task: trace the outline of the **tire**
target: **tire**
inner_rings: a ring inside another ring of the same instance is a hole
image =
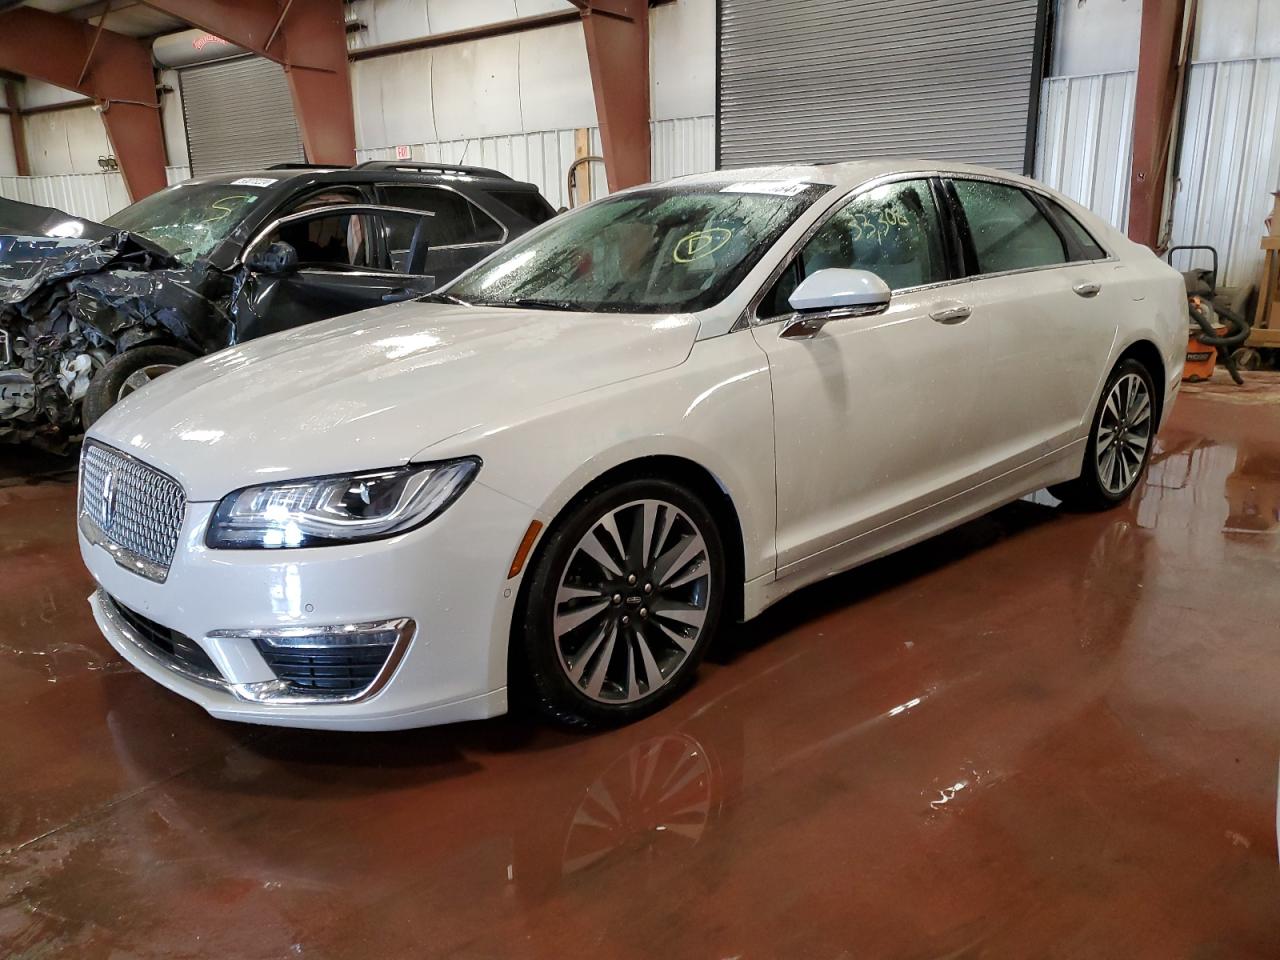
[[[1156,387],[1150,372],[1140,361],[1130,358],[1118,364],[1108,377],[1092,421],[1081,474],[1072,481],[1050,487],[1050,492],[1073,509],[1098,511],[1113,508],[1126,500],[1140,481],[1150,459],[1157,426]],[[1108,442],[1109,437],[1121,438]]]
[[[560,516],[539,548],[518,608],[513,640],[523,654],[512,661],[525,669],[521,680],[534,707],[553,722],[578,729],[619,726],[652,714],[677,698],[692,682],[707,645],[717,631],[725,601],[727,564],[721,534],[710,511],[687,489],[666,479],[632,479],[588,495]]]
[[[142,379],[148,381],[194,359],[194,354],[180,348],[164,345],[150,345],[133,348],[110,359],[94,376],[84,397],[81,412],[82,424],[86,430],[122,398],[145,384]]]

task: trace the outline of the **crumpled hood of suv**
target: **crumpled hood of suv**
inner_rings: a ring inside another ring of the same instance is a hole
[[[167,471],[182,483],[191,501],[217,500],[232,490],[252,484],[403,464],[432,444],[471,429],[504,425],[542,404],[678,365],[689,356],[699,325],[691,316],[598,314],[458,306],[410,302],[341,317],[230,348],[169,373],[115,406],[88,434]]]

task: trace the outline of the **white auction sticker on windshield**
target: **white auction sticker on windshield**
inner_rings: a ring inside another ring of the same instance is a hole
[[[236,186],[243,186],[266,187],[271,185],[277,182],[277,178],[242,177],[232,181],[231,185]]]
[[[733,183],[723,188],[720,192],[733,193],[752,193],[792,197],[802,192],[809,186],[808,182],[795,180],[777,181],[748,181]]]

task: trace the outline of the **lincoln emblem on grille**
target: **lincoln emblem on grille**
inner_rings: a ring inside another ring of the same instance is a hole
[[[110,529],[113,524],[115,505],[115,495],[116,491],[113,471],[107,470],[104,474],[101,493],[103,525],[104,531]]]

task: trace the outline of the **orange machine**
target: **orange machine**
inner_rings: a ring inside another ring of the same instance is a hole
[[[1184,382],[1202,382],[1211,378],[1215,366],[1218,353],[1217,346],[1202,343],[1203,330],[1193,325],[1189,331],[1189,336],[1184,369],[1182,378]],[[1190,309],[1194,312],[1203,311],[1207,305],[1200,297],[1194,295],[1189,298]],[[1222,337],[1227,333],[1228,327],[1220,325],[1213,327],[1216,337]]]
[[[1183,382],[1201,382],[1211,378],[1218,357],[1222,358],[1235,384],[1243,383],[1231,352],[1249,337],[1250,326],[1246,320],[1237,316],[1223,303],[1219,303],[1216,296],[1219,262],[1217,249],[1204,245],[1172,246],[1166,253],[1170,264],[1176,251],[1204,251],[1210,253],[1212,269],[1193,269],[1183,273],[1188,295],[1189,336],[1183,375]]]

